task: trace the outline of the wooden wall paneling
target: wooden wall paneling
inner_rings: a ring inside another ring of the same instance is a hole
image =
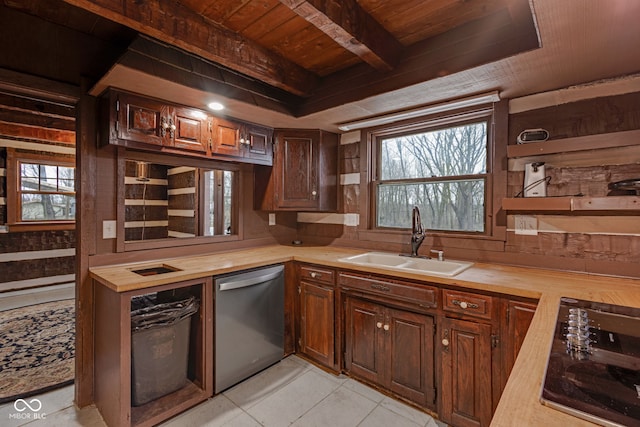
[[[95,365],[94,340],[94,282],[89,276],[89,258],[97,252],[97,242],[99,238],[97,218],[98,181],[96,151],[96,118],[97,103],[95,98],[86,94],[90,83],[83,79],[82,92],[77,108],[76,178],[76,233],[78,237],[76,245],[76,335],[74,400],[77,406],[84,407],[94,402],[94,369]]]
[[[506,235],[507,221],[506,214],[502,208],[501,204],[503,198],[507,196],[508,166],[506,156],[509,120],[508,107],[508,100],[503,100],[494,104],[493,127],[492,134],[494,143],[493,146],[493,153],[489,156],[491,163],[492,173],[489,182],[492,188],[492,199],[491,210],[489,218],[491,222],[492,229],[491,233],[493,237],[502,240],[506,240]]]
[[[81,91],[80,86],[75,85],[40,77],[34,74],[28,74],[0,67],[0,89],[10,92],[48,100],[67,105],[74,105],[78,100],[83,92]],[[7,18],[16,12],[6,9],[2,11],[7,13]]]
[[[130,302],[116,293],[101,285],[96,284],[89,279],[91,284],[95,289],[95,353],[95,361],[91,361],[91,367],[95,367],[95,403],[106,423],[115,426],[130,426],[131,412],[131,391],[129,375],[125,376],[124,372],[130,372],[131,360]],[[76,404],[81,407],[93,403],[93,399],[80,406],[78,393],[83,393],[85,402],[89,396],[93,396],[93,387],[89,390],[78,390],[76,384]],[[87,326],[94,328],[94,324],[92,320]]]
[[[4,203],[0,203],[0,225],[4,225],[7,221],[6,188],[6,159],[7,151],[5,147],[0,147],[0,171],[4,172],[0,174],[0,200]]]
[[[518,134],[526,129],[543,128],[549,132],[550,138],[547,142],[551,144],[553,139],[559,139],[640,129],[640,92],[585,100],[584,100],[510,115],[509,132],[509,144],[515,144]]]

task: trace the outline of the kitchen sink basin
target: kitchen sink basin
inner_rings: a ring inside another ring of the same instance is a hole
[[[370,266],[402,271],[449,277],[454,276],[472,266],[473,262],[447,260],[441,261],[434,259],[418,258],[406,257],[395,254],[382,252],[369,252],[363,254],[342,258],[339,261],[352,264]]]

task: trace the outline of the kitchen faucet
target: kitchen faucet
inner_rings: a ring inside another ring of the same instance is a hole
[[[419,208],[415,205],[412,211],[412,224],[411,247],[411,257],[418,257],[418,250],[422,243],[426,235],[426,233],[422,225],[421,221]]]

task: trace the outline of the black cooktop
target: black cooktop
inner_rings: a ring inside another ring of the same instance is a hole
[[[640,309],[567,298],[562,298],[560,305],[553,343],[549,357],[541,399],[544,404],[573,415],[606,426],[640,426]]]

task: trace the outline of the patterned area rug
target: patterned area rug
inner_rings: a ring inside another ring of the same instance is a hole
[[[0,312],[0,403],[13,401],[72,383],[74,378],[75,314],[75,301],[72,299],[41,304]]]

